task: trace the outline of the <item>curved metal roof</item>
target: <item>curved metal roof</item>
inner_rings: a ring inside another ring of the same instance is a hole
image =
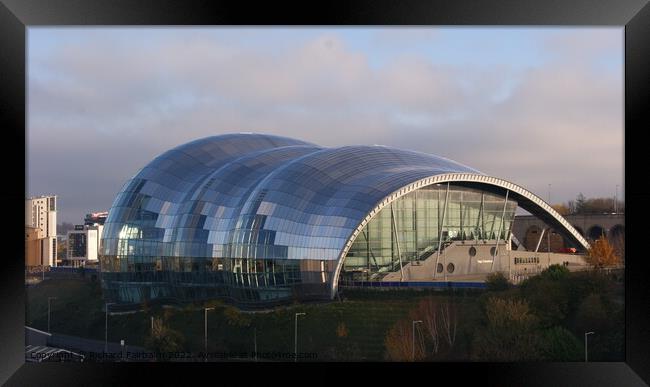
[[[439,156],[383,146],[350,146],[327,148],[284,137],[256,134],[232,134],[201,139],[173,148],[154,159],[125,184],[113,203],[103,233],[102,254],[107,255],[264,258],[279,259],[313,259],[337,261],[337,275],[347,250],[359,231],[383,206],[409,191],[428,184],[451,181],[505,194],[505,189],[514,193],[521,207],[546,220],[575,242],[587,247],[587,243],[574,228],[541,199],[519,186],[484,174],[472,168]],[[137,240],[133,251],[120,250],[119,240]],[[334,291],[337,280],[335,275],[331,285]]]
[[[204,138],[185,144],[166,152],[154,159],[125,184],[111,208],[104,233],[104,254],[110,255],[116,253],[118,240],[126,236],[156,243],[147,246],[147,255],[184,256],[229,256],[232,249],[244,244],[255,244],[267,246],[264,254],[270,258],[305,259],[310,258],[336,260],[349,236],[370,210],[386,195],[411,182],[432,175],[453,172],[481,173],[476,170],[444,158],[428,154],[382,146],[347,146],[336,148],[325,148],[283,137],[255,134],[234,134]],[[253,229],[262,231],[251,235]]]

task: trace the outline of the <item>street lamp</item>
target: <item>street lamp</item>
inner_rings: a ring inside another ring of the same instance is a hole
[[[116,303],[106,303],[105,306],[105,345],[104,352],[107,353],[108,351],[108,343],[107,339],[108,333],[107,335],[108,329],[108,307],[115,304]]]
[[[214,307],[208,308],[206,308],[208,307],[204,308],[204,347],[205,351],[204,356],[204,362],[207,362],[207,311],[216,309]]]
[[[548,184],[548,204],[551,205],[551,184]]]
[[[422,323],[422,320],[414,320],[412,323],[412,361],[415,361],[415,324],[420,323]]]
[[[585,332],[585,362],[588,362],[588,345],[587,343],[588,335],[594,334],[596,332]]]
[[[297,362],[297,338],[298,320],[298,316],[305,315],[307,314],[302,312],[300,313],[295,313],[295,327],[294,332],[295,330],[294,347],[294,352],[295,356],[294,358],[294,362]]]
[[[614,202],[614,213],[617,214],[617,201],[618,189],[619,185],[616,185],[615,197]]]
[[[52,299],[57,299],[57,297],[48,297],[48,317],[47,332],[50,333],[50,316],[51,310],[50,303]]]
[[[257,360],[257,348],[256,331],[256,327],[254,327],[254,358],[256,362]]]

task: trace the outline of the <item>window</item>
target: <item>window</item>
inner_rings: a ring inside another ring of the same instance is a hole
[[[472,246],[472,248],[471,246],[469,250],[469,254],[472,258],[473,257],[475,256],[477,251],[476,252],[476,248]]]
[[[453,263],[449,263],[447,266],[447,269],[448,273],[453,273],[455,269],[455,265]]]
[[[439,263],[438,263],[437,267],[437,271],[438,273],[442,273],[443,272],[443,268],[444,268],[443,264]]]

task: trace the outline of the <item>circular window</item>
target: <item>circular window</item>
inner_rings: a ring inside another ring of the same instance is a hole
[[[449,263],[447,266],[447,270],[449,273],[453,273],[455,269],[455,267],[453,263]]]
[[[443,271],[443,265],[444,264],[438,263],[437,267],[437,271],[438,273],[442,273]]]
[[[472,248],[471,246],[469,250],[469,254],[472,258],[473,257],[476,255],[476,248],[472,246]]]
[[[490,253],[493,258],[496,254],[496,247],[491,247],[490,252]]]

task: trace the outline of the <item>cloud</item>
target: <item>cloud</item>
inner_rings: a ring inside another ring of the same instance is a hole
[[[600,196],[606,186],[622,182],[622,74],[592,64],[622,53],[621,31],[597,32],[605,47],[595,44],[589,31],[553,30],[545,40],[530,43],[546,51],[548,59],[543,65],[522,70],[511,67],[505,57],[500,65],[467,64],[461,66],[431,61],[418,50],[401,50],[382,66],[370,66],[373,51],[383,51],[388,35],[397,42],[417,35],[418,31],[392,29],[381,32],[384,44],[375,39],[371,51],[352,48],[345,33],[332,29],[307,37],[276,41],[264,38],[265,30],[247,34],[247,45],[227,34],[203,29],[156,35],[155,31],[128,39],[110,32],[95,32],[84,39],[61,40],[53,51],[39,50],[30,44],[28,133],[29,193],[56,192],[69,209],[62,217],[71,222],[87,212],[107,208],[121,184],[154,156],[170,148],[199,137],[239,131],[269,133],[295,137],[327,146],[354,144],[381,144],[438,154],[543,192],[551,182],[559,199],[568,200],[578,192]],[[439,36],[427,37],[434,45]]]

